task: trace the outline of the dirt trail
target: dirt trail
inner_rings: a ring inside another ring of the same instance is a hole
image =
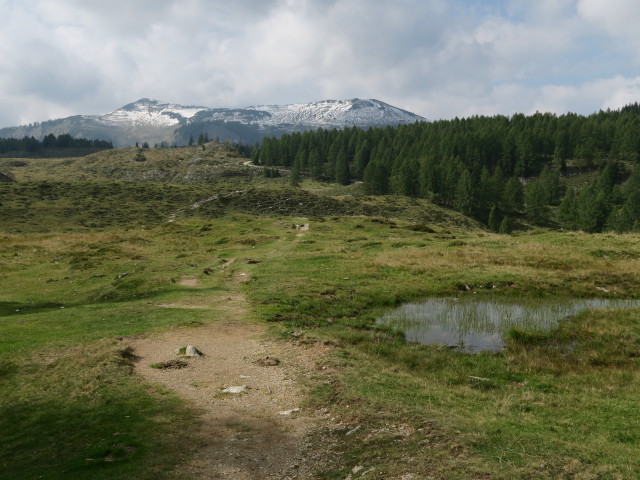
[[[288,342],[265,339],[265,327],[247,322],[247,301],[239,294],[212,299],[217,308],[211,314],[223,315],[224,319],[202,327],[181,329],[133,342],[132,347],[141,359],[136,365],[136,372],[148,381],[161,384],[177,393],[198,408],[203,418],[199,434],[203,444],[194,448],[193,455],[178,467],[176,474],[185,474],[194,479],[311,479],[314,467],[308,457],[307,437],[318,421],[317,415],[303,408],[303,396],[298,379],[314,369],[321,351],[316,347],[300,347]],[[186,345],[195,345],[205,356],[187,359],[178,355],[175,350]],[[180,359],[189,362],[185,368],[157,369],[150,365]],[[232,386],[247,386],[246,391],[240,394],[222,393],[222,390]],[[279,360],[278,365],[268,365],[274,361],[264,361],[266,357]]]

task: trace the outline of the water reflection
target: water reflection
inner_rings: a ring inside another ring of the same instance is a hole
[[[442,344],[461,349],[466,352],[491,351],[500,351],[504,346],[502,333],[510,327],[538,330],[548,330],[557,326],[559,320],[588,309],[640,307],[640,300],[613,300],[601,299],[579,300],[529,300],[517,303],[508,301],[447,298],[434,298],[421,303],[406,304],[378,319],[378,323],[395,326],[405,331],[405,339],[425,344]]]

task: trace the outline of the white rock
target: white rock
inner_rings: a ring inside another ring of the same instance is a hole
[[[237,394],[245,392],[248,388],[247,385],[242,385],[240,386],[231,386],[223,390],[222,393],[228,393]]]
[[[195,346],[191,345],[188,345],[185,350],[185,354],[184,355],[188,357],[198,357],[202,355],[198,352],[198,351]]]
[[[361,427],[359,424],[358,426],[357,426],[351,430],[345,433],[347,434],[344,434],[348,436],[358,431]]]
[[[294,409],[283,411],[277,412],[280,414],[278,415],[283,415],[287,416],[300,411],[300,408],[294,408]]]

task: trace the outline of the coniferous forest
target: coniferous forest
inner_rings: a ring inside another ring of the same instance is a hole
[[[355,180],[363,182],[367,194],[393,194],[427,198],[484,222],[494,231],[509,232],[514,221],[523,218],[534,224],[595,232],[610,230],[619,232],[640,231],[640,106],[636,103],[614,111],[601,111],[592,115],[537,113],[532,115],[484,116],[369,129],[354,128],[309,131],[265,138],[260,146],[256,145],[252,154],[254,163],[267,167],[282,166],[292,168],[297,183],[301,174],[317,179],[347,184]],[[587,184],[571,186],[570,178],[582,175],[590,179]]]
[[[20,152],[26,152],[32,154],[37,153],[51,149],[81,149],[92,148],[98,150],[113,148],[113,144],[109,141],[96,139],[92,140],[84,138],[75,138],[68,134],[63,134],[56,136],[52,134],[47,134],[41,141],[33,137],[13,138],[0,138],[0,154]]]

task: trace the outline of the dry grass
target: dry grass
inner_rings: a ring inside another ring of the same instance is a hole
[[[506,282],[514,284],[546,286],[549,294],[555,293],[559,295],[572,294],[599,296],[606,292],[615,295],[628,295],[636,293],[634,285],[640,280],[640,251],[637,235],[605,235],[567,234],[560,245],[549,242],[557,240],[553,235],[545,234],[539,235],[507,237],[483,233],[482,236],[465,238],[462,245],[456,244],[451,246],[439,244],[422,247],[408,247],[380,252],[373,261],[375,266],[404,269],[415,275],[444,274],[451,272],[465,272],[458,278],[468,285],[485,287],[484,281],[490,282],[493,277],[495,283]]]

